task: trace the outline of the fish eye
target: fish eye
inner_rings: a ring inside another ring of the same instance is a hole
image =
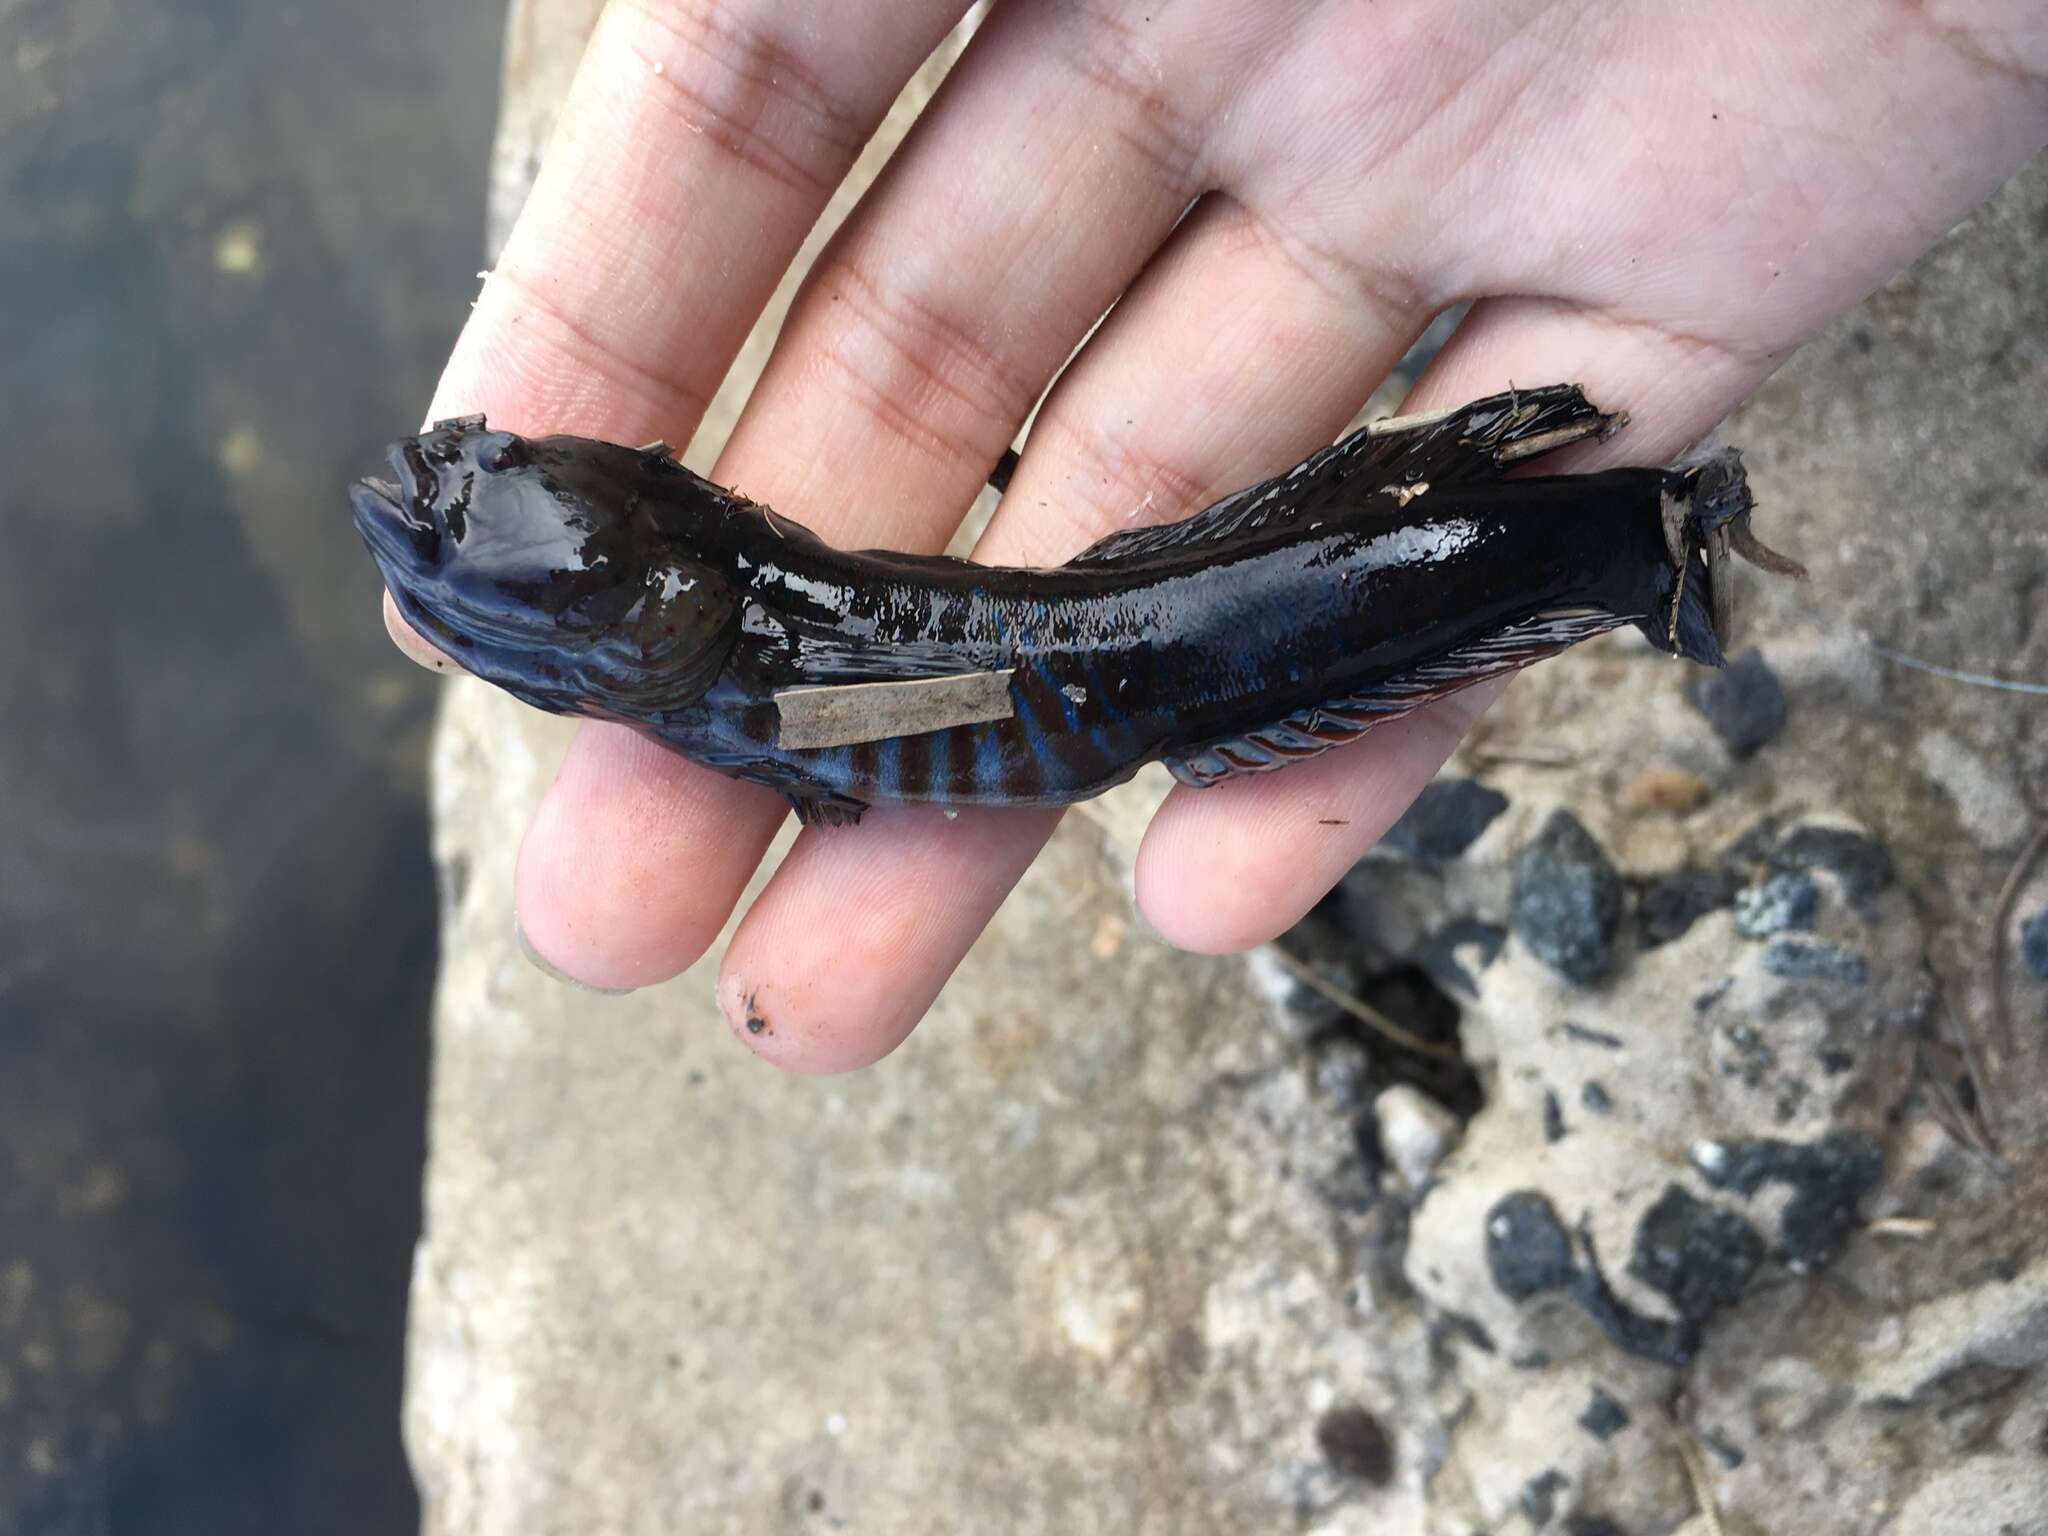
[[[477,455],[477,465],[486,472],[493,473],[519,468],[531,461],[525,441],[508,433],[487,441],[480,445]]]

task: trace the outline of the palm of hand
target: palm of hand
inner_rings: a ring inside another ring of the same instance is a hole
[[[1655,461],[1697,437],[1830,317],[1905,264],[2041,144],[2048,29],[2021,4],[1976,6],[1949,24],[1908,6],[1717,7],[1261,0],[1013,0],[994,11],[909,141],[816,266],[716,474],[844,544],[937,549],[1052,377],[1113,301],[1116,306],[1048,398],[978,559],[1055,563],[1117,526],[1176,518],[1327,443],[1437,311],[1479,300],[1417,390],[1417,409],[1524,383],[1572,380],[1637,422],[1625,440],[1588,453]],[[535,191],[444,377],[433,415],[481,411],[510,429],[684,442],[807,227],[898,89],[964,8],[957,0],[615,0],[600,25]],[[722,967],[720,1003],[750,1046],[786,1067],[826,1071],[870,1062],[902,1040],[1052,828],[1049,814],[891,809],[852,833],[808,830],[741,922]],[[646,985],[694,961],[725,922],[783,812],[775,797],[692,766],[614,726],[584,725],[522,848],[516,899],[530,944],[562,970],[601,987]],[[1199,949],[1242,948],[1292,923],[1386,829],[1491,696],[1477,688],[1288,773],[1173,794],[1148,831],[1139,865],[1140,902],[1167,937]]]

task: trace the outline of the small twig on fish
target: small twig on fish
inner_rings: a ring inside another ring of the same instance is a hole
[[[1990,971],[1995,1041],[2002,1066],[2011,1063],[2016,1042],[2010,1001],[2007,931],[2019,897],[2044,851],[2048,851],[2048,825],[2043,825],[2032,837],[2015,862],[2000,889],[1990,917]]]
[[[1327,980],[1304,962],[1275,945],[1268,948],[1276,963],[1289,975],[1391,1043],[1403,1049],[1462,1067],[1463,1060],[1454,1047],[1414,1034],[1353,994]]]

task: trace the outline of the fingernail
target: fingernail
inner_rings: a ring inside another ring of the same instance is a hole
[[[551,979],[583,992],[603,996],[625,996],[639,989],[633,987],[607,988],[587,983],[559,969],[542,956],[529,939],[515,913],[513,921],[515,939],[521,953],[533,967]]]

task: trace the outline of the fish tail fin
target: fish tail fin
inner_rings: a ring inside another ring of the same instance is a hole
[[[1772,574],[1805,580],[1804,567],[1760,543],[1749,526],[1755,506],[1738,451],[1725,447],[1708,449],[1677,469],[1662,499],[1665,540],[1673,564],[1661,612],[1640,622],[1642,630],[1662,649],[1710,667],[1722,665],[1733,634],[1732,554]]]

